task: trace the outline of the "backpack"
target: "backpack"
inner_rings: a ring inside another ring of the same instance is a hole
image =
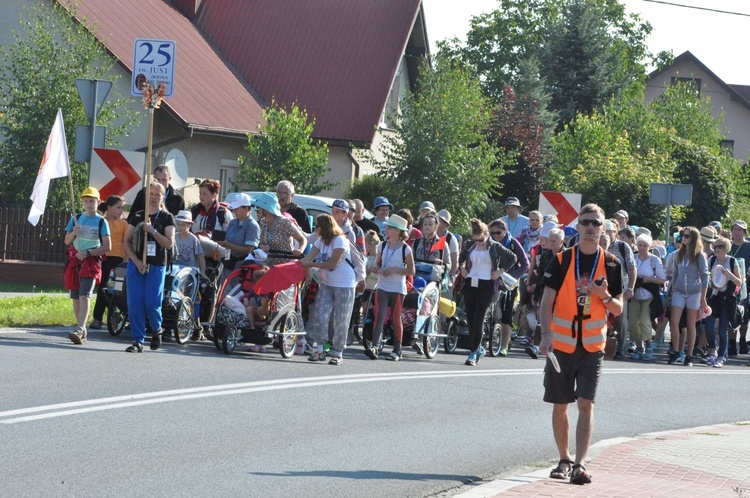
[[[349,245],[350,253],[350,257],[346,258],[346,262],[350,265],[354,272],[357,282],[363,282],[366,278],[366,268],[365,261],[361,252],[357,246],[350,241],[347,236],[346,239]]]
[[[403,265],[406,266],[405,257],[406,247],[407,247],[406,243],[403,243],[402,248],[402,257]],[[387,243],[387,241],[383,241],[381,244],[380,249],[380,253],[382,254],[384,250]]]

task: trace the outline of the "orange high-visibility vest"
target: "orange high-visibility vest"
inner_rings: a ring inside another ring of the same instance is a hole
[[[578,316],[577,287],[575,265],[575,261],[570,261],[561,287],[556,296],[550,328],[552,332],[553,345],[556,350],[567,353],[571,353],[575,351],[578,340],[578,333],[582,333],[582,343],[586,351],[594,353],[605,350],[607,333],[607,312],[605,306],[600,298],[593,294],[589,294],[591,298],[590,308],[587,315]],[[607,251],[601,250],[594,275],[588,279],[592,281],[606,276]],[[576,245],[572,250],[571,259],[575,258],[576,251],[580,250]],[[563,251],[557,254],[558,262],[562,264],[563,258]]]

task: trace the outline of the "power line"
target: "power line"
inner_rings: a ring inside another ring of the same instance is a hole
[[[715,9],[704,7],[694,6],[676,3],[659,0],[642,0],[647,2],[667,5],[686,8],[706,11],[725,14],[741,16],[750,17],[750,14]]]

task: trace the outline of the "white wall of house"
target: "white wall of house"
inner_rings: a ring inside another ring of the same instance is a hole
[[[645,92],[646,101],[650,102],[663,93],[664,89],[671,84],[671,77],[700,79],[702,96],[710,97],[713,109],[713,116],[717,119],[721,119],[723,114],[723,127],[726,133],[726,140],[733,140],[733,155],[735,159],[746,163],[750,154],[750,110],[740,102],[731,100],[729,95],[721,85],[708,74],[688,59],[677,63],[664,72],[649,80]]]

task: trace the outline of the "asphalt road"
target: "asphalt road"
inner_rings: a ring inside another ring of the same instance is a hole
[[[543,466],[557,460],[550,427],[550,407],[542,402],[542,360],[532,360],[517,349],[507,358],[484,358],[475,369],[463,365],[465,354],[447,355],[441,352],[431,361],[407,351],[403,362],[369,361],[356,346],[346,352],[343,366],[314,364],[299,356],[286,361],[276,353],[243,353],[227,357],[207,342],[179,346],[169,342],[158,352],[123,354],[129,338],[112,338],[105,332],[89,332],[90,340],[82,346],[71,345],[63,328],[25,331],[0,329],[0,457],[3,463],[3,496],[238,495],[261,496],[422,496],[454,493],[464,483],[506,474],[525,466]],[[723,369],[628,362],[606,362],[596,406],[595,440],[641,433],[750,419],[747,391],[750,369],[737,359]]]

